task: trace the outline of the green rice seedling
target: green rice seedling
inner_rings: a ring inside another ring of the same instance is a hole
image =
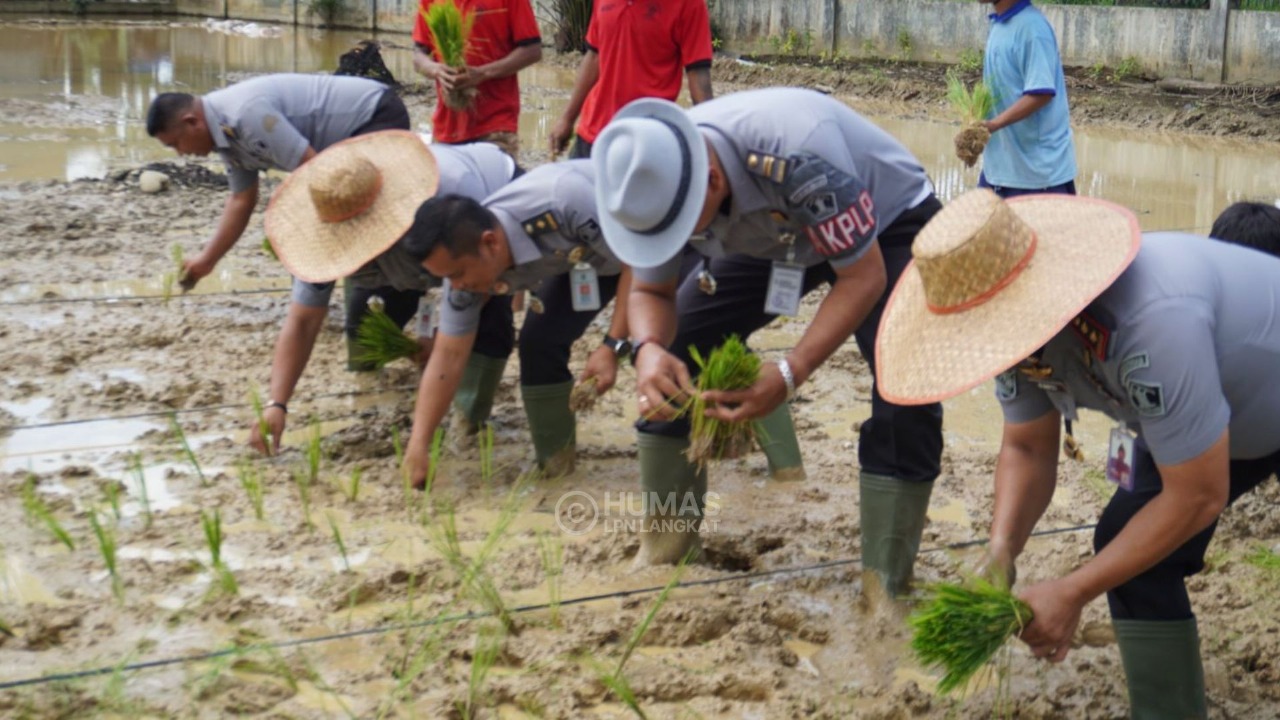
[[[460,702],[456,706],[462,717],[467,720],[475,719],[480,704],[486,700],[484,684],[489,672],[496,663],[501,653],[505,638],[505,627],[499,624],[487,623],[480,626],[475,637],[472,653],[472,661],[465,702]]]
[[[122,516],[121,510],[120,489],[119,483],[111,479],[104,484],[104,491],[109,507],[111,508],[114,520],[118,523]]]
[[[1262,545],[1257,545],[1245,558],[1246,562],[1262,571],[1270,580],[1280,580],[1280,554],[1273,550]]]
[[[264,488],[260,471],[252,462],[243,461],[238,464],[238,475],[240,483],[250,502],[257,520],[264,520]]]
[[[640,720],[648,720],[648,717],[640,706],[637,696],[624,675],[610,673],[601,666],[595,669],[597,677],[607,690],[635,715]]]
[[[402,328],[381,309],[371,308],[358,325],[356,342],[357,348],[356,361],[380,368],[399,359],[413,357],[420,350],[416,339],[404,332]]]
[[[362,474],[362,469],[359,467],[354,467],[351,471],[349,481],[344,485],[340,485],[340,489],[349,502],[353,503],[357,502],[361,486]]]
[[[561,589],[564,561],[563,545],[559,535],[555,533],[543,533],[539,538],[540,557],[547,583],[548,601],[553,627],[560,627],[560,615]]]
[[[201,523],[210,552],[212,572],[217,576],[219,586],[224,593],[234,595],[238,593],[238,585],[233,574],[222,558],[222,551],[223,537],[220,511],[216,508],[211,517],[201,510]]]
[[[406,655],[392,671],[397,680],[395,688],[389,693],[386,701],[380,708],[377,716],[380,720],[388,716],[406,699],[412,690],[412,684],[429,668],[437,667],[442,656],[443,641],[453,626],[448,623],[440,622],[427,625],[422,631],[422,635],[406,641]],[[437,619],[454,613],[454,607],[451,603],[437,615]]]
[[[180,445],[185,459],[191,464],[200,480],[202,487],[207,487],[208,483],[200,465],[177,418],[176,413],[170,413],[170,427],[172,433]]]
[[[311,487],[309,477],[306,471],[293,471],[292,476],[298,491],[303,513],[304,526],[310,531],[314,529],[314,525],[311,519]]]
[[[927,599],[921,603],[907,620],[913,631],[911,646],[915,655],[925,667],[942,669],[944,673],[937,688],[944,694],[965,686],[974,673],[981,669],[1009,638],[1021,631],[1032,618],[1031,609],[1008,589],[976,576],[963,585],[941,583],[931,587]]]
[[[269,238],[264,236],[262,241],[261,248],[264,254],[265,254],[273,260],[278,262],[279,259],[271,243]]]
[[[24,511],[31,522],[45,525],[58,541],[71,550],[75,550],[75,544],[68,532],[62,526],[53,514],[52,511],[39,495],[36,490],[37,480],[35,474],[29,474],[22,487],[22,498]]]
[[[617,677],[621,677],[627,662],[643,638],[655,618],[668,600],[671,594],[682,578],[696,552],[691,550],[679,563],[661,592],[655,598],[645,616],[633,631],[624,649],[623,653],[613,674]]]
[[[332,532],[334,541],[339,551],[346,571],[350,572],[351,568],[347,550],[339,528],[331,513],[326,513],[327,520]]]
[[[322,433],[320,423],[313,418],[310,422],[307,444],[304,451],[309,486],[313,487],[317,484],[322,460]]]
[[[430,495],[436,477],[438,473],[443,452],[444,432],[444,428],[437,428],[432,440],[432,444],[429,453],[430,468],[428,470],[423,489],[424,498]],[[424,500],[424,515],[426,510],[427,506]]]
[[[955,71],[947,72],[947,100],[952,109],[960,118],[964,126],[954,141],[957,157],[963,161],[967,167],[972,167],[981,156],[990,138],[990,133],[983,123],[993,113],[995,106],[995,97],[990,87],[981,81],[976,82],[971,91]]]
[[[97,511],[92,509],[89,513],[89,519],[92,530],[98,542],[99,549],[112,581],[112,591],[118,601],[123,601],[124,589],[118,570],[117,561],[117,553],[118,547],[114,529],[105,526],[99,521]]]
[[[483,429],[478,433],[479,455],[482,482],[486,487],[490,486],[494,470],[493,464],[494,452],[494,431],[492,423],[485,423]]]
[[[466,56],[470,44],[475,15],[473,10],[462,10],[451,0],[436,0],[428,7],[420,11],[430,33],[437,61],[457,70],[466,67]],[[443,98],[447,106],[455,110],[468,110],[472,105],[479,92],[473,87],[462,89],[450,89]]]
[[[148,488],[145,478],[145,474],[141,453],[134,452],[129,454],[128,463],[128,469],[133,476],[139,490],[139,498],[144,514],[144,527],[149,530],[153,524],[153,517]]]
[[[442,505],[437,514],[437,522],[428,528],[428,536],[452,570],[459,584],[459,592],[470,597],[480,604],[501,621],[509,634],[518,636],[518,630],[501,594],[487,569],[489,563],[499,549],[519,508],[518,497],[524,486],[518,481],[510,493],[499,514],[474,557],[468,558],[462,549],[457,527],[456,514],[452,506]]]
[[[271,429],[264,416],[264,405],[262,401],[261,395],[256,387],[250,389],[249,395],[250,403],[254,412],[260,436],[264,445],[268,450],[272,449],[271,437],[272,437]]]
[[[415,491],[409,469],[405,464],[405,449],[398,425],[393,425],[391,429],[392,445],[397,468],[400,473],[402,484],[402,494],[407,515],[410,521],[413,519],[417,505],[417,495]]]
[[[697,385],[697,392],[684,409],[691,414],[690,446],[687,452],[688,459],[701,468],[710,460],[739,456],[749,449],[754,439],[754,423],[750,421],[726,422],[706,416],[705,412],[711,405],[701,397],[704,392],[715,390],[739,390],[751,387],[759,378],[761,366],[759,357],[750,352],[737,335],[732,335],[705,358],[693,346],[689,348],[693,359],[700,369]]]

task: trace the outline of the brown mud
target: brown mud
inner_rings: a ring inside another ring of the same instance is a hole
[[[446,452],[428,505],[397,476],[394,435],[407,436],[417,371],[405,360],[368,376],[346,373],[340,310],[331,315],[291,405],[284,453],[255,459],[244,446],[253,420],[247,393],[267,383],[272,348],[287,304],[286,294],[227,294],[287,284],[283,269],[261,251],[260,213],[222,266],[191,295],[110,302],[55,302],[76,297],[159,294],[175,241],[191,256],[211,233],[226,195],[180,161],[182,181],[154,196],[137,190],[136,171],[116,172],[103,181],[37,182],[0,187],[0,346],[3,473],[0,480],[0,623],[0,681],[239,648],[220,658],[0,691],[0,716],[42,718],[125,717],[457,717],[467,697],[483,621],[428,622],[486,608],[473,588],[492,586],[508,608],[619,593],[563,607],[517,612],[480,689],[478,717],[633,717],[599,677],[613,670],[655,595],[625,592],[665,585],[669,568],[631,569],[638,546],[626,493],[637,490],[631,370],[579,421],[579,471],[568,479],[517,481],[532,455],[512,361],[498,397],[492,472],[474,448]],[[1128,709],[1121,670],[1103,599],[1089,605],[1067,661],[1049,666],[1012,645],[1008,690],[984,683],[964,698],[935,696],[933,677],[909,660],[899,609],[863,598],[858,563],[733,580],[738,577],[858,558],[857,426],[868,414],[871,377],[851,343],[819,371],[794,404],[808,475],[804,482],[772,483],[759,452],[710,467],[718,509],[705,530],[706,561],[687,570],[684,581],[725,580],[673,592],[625,665],[624,677],[650,718],[1124,718]],[[1201,625],[1211,708],[1214,719],[1280,719],[1280,578],[1247,562],[1258,547],[1280,543],[1280,485],[1271,481],[1224,514],[1206,571],[1189,583]],[[1000,417],[988,387],[948,403],[943,473],[933,495],[918,579],[953,579],[976,560],[976,551],[944,548],[984,537]],[[722,91],[759,83],[825,85],[868,111],[944,117],[942,73],[883,64],[883,85],[870,71],[751,68],[719,62],[715,81]],[[1257,111],[1226,122],[1227,107],[1192,112],[1119,85],[1094,99],[1075,76],[1072,100],[1083,121],[1280,139],[1280,119]],[[1101,473],[1107,425],[1095,416],[1082,425],[1087,460],[1062,465],[1058,492],[1040,528],[1072,527],[1094,522],[1109,492]],[[1034,539],[1018,565],[1022,584],[1066,573],[1092,554],[1088,530]],[[147,412],[194,411],[223,405],[238,407],[177,415],[201,466],[203,483],[162,416],[45,428],[11,426]],[[226,539],[221,556],[239,584],[236,595],[220,591],[200,524],[217,509]],[[811,298],[801,319],[779,322],[752,339],[767,358],[793,344],[817,305]],[[90,523],[92,512],[116,535],[122,599],[117,600]],[[70,551],[23,508],[27,480],[76,545]],[[260,645],[405,623],[413,627],[272,650]],[[317,480],[306,482],[309,418],[323,435]],[[262,477],[264,519],[258,519],[241,479]],[[604,326],[590,330],[574,350],[578,370]],[[567,90],[525,86],[531,105]],[[415,121],[428,117],[431,99],[418,94],[411,106]],[[587,530],[580,511],[593,503],[603,515]],[[130,452],[141,454],[143,478],[128,470]],[[521,161],[534,165],[546,154],[531,147]],[[444,531],[452,513],[457,543]]]

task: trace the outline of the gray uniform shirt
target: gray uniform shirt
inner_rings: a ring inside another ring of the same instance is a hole
[[[292,74],[273,74],[240,82],[203,96],[203,108],[215,147],[227,166],[231,192],[236,193],[255,185],[259,170],[277,169],[291,171],[297,168],[308,146],[320,152],[330,145],[350,137],[355,130],[370,120],[386,87],[377,81],[357,77]]]
[[[485,200],[484,205],[495,215],[509,242],[514,265],[498,277],[507,287],[502,291],[511,292],[535,288],[542,280],[569,272],[577,262],[588,263],[601,276],[617,275],[624,269],[605,242],[598,220],[594,194],[595,174],[590,160],[582,159],[542,165],[509,184]],[[444,286],[448,302],[442,304],[440,330],[450,336],[468,335],[476,330],[485,295],[452,289],[447,279]]]
[[[841,102],[812,90],[777,88],[735,93],[694,106],[689,113],[722,162],[732,194],[728,216],[719,212],[703,237],[697,235],[690,241],[701,254],[714,258],[733,253],[774,260],[788,260],[807,267],[827,262],[839,269],[860,259],[881,229],[934,192],[922,166],[900,142]],[[636,278],[651,282],[669,281],[679,273],[680,254],[660,267],[636,271]]]
[[[1008,423],[1031,421],[1056,408],[1070,419],[1078,406],[1099,410],[1141,434],[1158,463],[1177,464],[1199,456],[1228,429],[1231,459],[1256,459],[1280,450],[1280,274],[1280,260],[1260,252],[1183,233],[1147,233],[1134,263],[1086,311],[1088,322],[1071,324],[1047,343],[1041,358],[1054,372],[1038,382],[1016,368],[997,377],[996,391]]]
[[[480,201],[509,183],[515,171],[515,162],[495,145],[487,143],[475,143],[466,145],[430,145],[440,172],[438,194],[459,194]],[[352,274],[350,279],[358,286],[372,288],[390,286],[398,290],[425,290],[439,285],[439,280],[429,274],[396,243]],[[294,278],[291,301],[310,307],[327,307],[335,283],[308,283]]]

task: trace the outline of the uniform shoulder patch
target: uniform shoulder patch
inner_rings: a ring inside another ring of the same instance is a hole
[[[1119,369],[1119,377],[1121,382],[1124,383],[1132,373],[1138,370],[1147,368],[1150,364],[1148,352],[1139,352],[1127,356],[1122,362]]]
[[[786,178],[790,163],[790,159],[757,151],[749,151],[746,157],[746,169],[752,174],[763,177],[777,183],[782,183]]]
[[[523,231],[532,238],[537,238],[552,232],[558,232],[562,224],[560,220],[554,211],[547,211],[540,214],[522,221],[521,224]]]
[[[996,396],[999,401],[1004,402],[1008,402],[1016,399],[1018,392],[1018,370],[1015,368],[1006,371],[998,375],[995,379]]]
[[[221,124],[220,127],[223,134],[228,140],[235,141],[238,136],[234,128],[226,124]]]
[[[1162,384],[1157,382],[1147,382],[1131,379],[1124,382],[1130,402],[1139,415],[1145,417],[1156,417],[1166,415]]]

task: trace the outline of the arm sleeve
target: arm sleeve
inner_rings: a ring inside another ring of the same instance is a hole
[[[782,191],[795,219],[800,223],[814,249],[834,267],[839,268],[851,265],[863,256],[878,234],[876,211],[870,191],[865,182],[853,171],[845,172],[811,150],[790,156],[791,165],[782,184]]]
[[[433,52],[433,48],[431,36],[422,13],[430,6],[432,0],[421,0],[419,7],[419,11],[415,14],[415,18],[412,33],[412,40],[429,52]]]
[[[450,282],[446,280],[443,287],[441,297],[445,300],[441,304],[439,331],[451,336],[464,336],[472,334],[478,330],[480,313],[486,297],[476,293],[453,289]]]
[[[683,4],[682,16],[677,31],[679,35],[677,41],[680,49],[682,66],[687,69],[709,65],[713,52],[709,15],[706,3],[702,0],[687,0]]]
[[[1027,41],[1022,70],[1023,80],[1022,94],[1056,94],[1056,80],[1059,63],[1058,51],[1052,32],[1047,29],[1043,32],[1037,32]]]
[[[310,144],[278,109],[263,101],[254,101],[245,106],[239,128],[242,134],[241,144],[250,148],[274,166],[287,171],[295,170],[299,165],[303,156]]]
[[[1014,367],[997,376],[995,380],[995,390],[996,398],[1000,402],[1005,422],[1012,424],[1028,422],[1039,418],[1055,408],[1046,392],[1029,380]]]
[[[585,43],[588,49],[598,52],[601,40],[598,19],[600,3],[592,3],[593,8],[585,37]]]
[[[307,307],[327,307],[335,284],[334,282],[320,283],[310,283],[294,278],[292,282],[291,301]]]
[[[257,171],[231,165],[227,162],[226,167],[228,175],[229,189],[233,194],[241,192],[257,184],[258,180],[258,173]]]
[[[649,268],[632,268],[633,276],[636,281],[647,283],[665,283],[678,278],[682,261],[683,251],[677,253],[670,259],[661,265]]]
[[[514,45],[519,46],[541,42],[540,31],[532,7],[530,0],[512,0],[509,7],[511,25],[512,41]]]
[[[1230,421],[1230,408],[1223,391],[1217,360],[1212,314],[1209,309],[1176,299],[1159,304],[1135,318],[1118,349],[1122,358],[1120,381],[1130,408],[1137,413],[1143,437],[1157,462],[1168,465],[1184,462],[1202,454],[1223,434]],[[1130,364],[1135,366],[1126,373],[1124,367]],[[1125,363],[1131,357],[1135,362]]]

